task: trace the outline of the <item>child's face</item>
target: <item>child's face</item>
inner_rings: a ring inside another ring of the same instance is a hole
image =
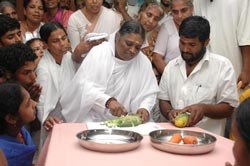
[[[42,58],[44,51],[43,47],[44,48],[43,42],[42,42],[38,40],[37,40],[35,41],[31,44],[32,51],[33,50],[34,51],[38,58],[36,60],[38,61]]]
[[[68,38],[64,31],[62,29],[58,29],[54,31],[50,34],[50,35],[48,39],[48,41],[47,43],[48,49],[52,55],[52,56],[56,57],[54,56],[62,56],[67,53],[67,52],[69,48],[69,43]]]
[[[21,91],[23,96],[23,100],[19,108],[19,113],[22,120],[24,124],[26,124],[34,120],[35,120],[36,116],[36,110],[35,112],[36,108],[35,110],[37,103],[33,100],[31,99],[29,93],[23,88],[21,88]]]
[[[35,82],[36,77],[35,68],[36,67],[35,62],[31,61],[27,61],[24,66],[23,66],[16,71],[16,80],[22,84],[23,86],[27,88],[33,85]]]

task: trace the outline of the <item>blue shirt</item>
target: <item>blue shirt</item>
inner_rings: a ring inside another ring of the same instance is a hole
[[[29,132],[23,127],[21,130],[23,136],[26,143],[27,144],[23,144],[19,142],[16,138],[6,135],[0,135],[0,147],[3,151],[7,160],[8,164],[8,166],[31,166],[36,149],[36,147],[33,142]]]

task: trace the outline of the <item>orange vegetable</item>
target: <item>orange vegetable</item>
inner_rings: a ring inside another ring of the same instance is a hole
[[[184,143],[185,144],[197,144],[198,142],[197,138],[193,136],[186,136],[182,138],[182,140]]]
[[[177,134],[173,134],[171,138],[168,142],[175,143],[179,144],[181,142],[182,138],[181,134],[179,133],[175,133]]]

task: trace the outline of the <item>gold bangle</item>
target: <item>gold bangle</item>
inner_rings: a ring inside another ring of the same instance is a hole
[[[106,108],[109,108],[109,104],[113,101],[117,101],[117,99],[113,97],[112,97],[108,99],[105,105]]]

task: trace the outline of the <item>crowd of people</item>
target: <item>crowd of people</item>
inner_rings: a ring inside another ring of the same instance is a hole
[[[250,136],[248,131],[250,112],[250,95],[239,101],[239,94],[245,90],[249,91],[250,75],[250,2],[246,0],[237,0],[229,3],[225,0],[146,0],[142,1],[122,0],[107,1],[103,0],[79,0],[71,1],[49,0],[27,0],[9,1],[5,0],[0,2],[0,127],[0,164],[7,165],[34,165],[34,154],[39,152],[47,135],[57,123],[73,123],[98,122],[130,114],[139,114],[144,124],[149,121],[162,122],[173,122],[177,115],[184,112],[189,112],[189,120],[187,126],[198,126],[213,133],[224,136],[226,127],[226,119],[232,117],[232,131],[235,138],[235,144],[233,150],[235,158],[235,166],[248,166],[250,154]]]

